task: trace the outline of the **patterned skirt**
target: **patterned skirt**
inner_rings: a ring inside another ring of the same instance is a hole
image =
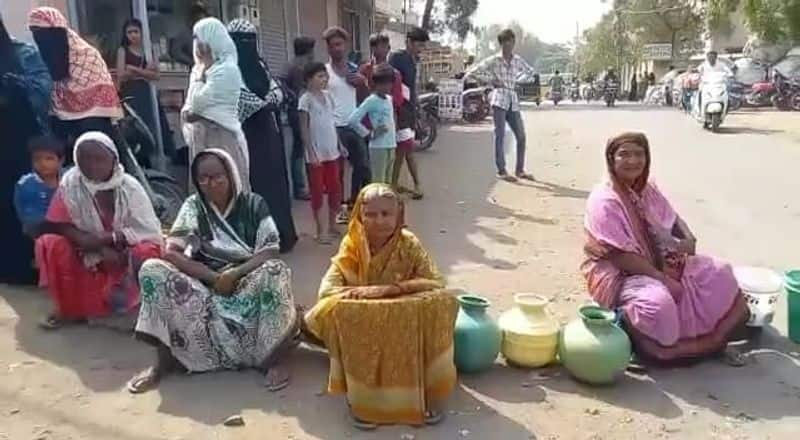
[[[173,356],[190,372],[199,372],[262,366],[279,347],[295,334],[296,314],[291,288],[291,270],[282,260],[270,260],[240,280],[234,294],[227,296],[218,295],[199,281],[181,272],[171,264],[161,260],[150,260],[143,265],[139,274],[141,289],[141,304],[136,332],[156,339],[169,348]]]

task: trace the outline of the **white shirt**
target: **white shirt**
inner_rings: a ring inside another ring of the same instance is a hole
[[[309,115],[309,127],[310,147],[313,151],[317,159],[321,162],[326,162],[336,160],[340,157],[338,146],[338,139],[334,119],[334,104],[329,92],[323,91],[321,95],[314,94],[310,92],[305,92],[300,98],[298,102],[298,110],[305,112]],[[307,150],[306,155],[306,162],[311,163]]]
[[[490,103],[493,107],[497,107],[511,111],[520,111],[518,95],[516,91],[517,81],[521,75],[525,73],[534,74],[535,70],[521,56],[514,54],[510,62],[503,58],[502,53],[498,53],[485,59],[469,69],[466,74],[465,78],[473,77],[488,82],[495,80],[500,80],[503,84],[503,88],[494,88],[491,94]]]
[[[707,78],[708,74],[715,73],[724,73],[731,76],[733,75],[732,71],[723,63],[718,60],[716,62],[713,66],[706,60],[699,66],[698,70],[701,75],[701,78]]]
[[[331,64],[327,62],[326,66],[329,78],[327,91],[332,95],[334,106],[334,118],[336,127],[348,127],[350,115],[355,111],[357,106],[356,91],[354,87],[347,83],[346,78],[338,75],[334,70]]]

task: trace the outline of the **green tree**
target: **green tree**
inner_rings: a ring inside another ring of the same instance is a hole
[[[494,24],[474,29],[477,42],[476,58],[481,59],[498,52],[500,48],[496,36],[503,30],[507,28],[511,29],[516,37],[515,52],[528,61],[539,72],[548,73],[557,69],[563,71],[569,70],[572,58],[570,48],[561,44],[552,44],[544,42],[533,34],[526,31],[516,20],[508,24]]]
[[[729,25],[728,16],[742,4],[746,24],[749,30],[767,42],[777,42],[787,40],[800,43],[800,0],[708,0],[706,7],[706,13],[710,25],[717,28]]]
[[[473,29],[472,17],[476,11],[478,6],[478,0],[444,0],[440,2],[433,0],[426,0],[421,23],[422,28],[430,31],[439,32],[447,30],[455,34],[459,41],[464,41],[467,36]],[[437,19],[437,15],[442,17]]]

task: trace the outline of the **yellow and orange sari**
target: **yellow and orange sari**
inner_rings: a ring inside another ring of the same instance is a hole
[[[371,255],[361,219],[361,208],[366,187],[356,202],[348,231],[320,286],[318,304],[306,314],[306,328],[327,347],[330,358],[328,393],[345,393],[354,416],[363,421],[382,424],[424,424],[425,412],[445,400],[453,390],[457,379],[453,358],[453,331],[458,307],[454,295],[444,290],[430,291],[391,299],[371,300],[355,300],[342,298],[350,288],[359,286],[386,285],[414,279],[437,280],[444,287],[442,278],[430,257],[414,234],[404,229],[401,214],[395,233],[387,244],[376,255]]]

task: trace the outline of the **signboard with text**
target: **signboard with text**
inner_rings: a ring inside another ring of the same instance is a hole
[[[643,55],[644,59],[649,60],[672,60],[672,44],[668,43],[661,43],[659,44],[647,44],[643,46]]]

